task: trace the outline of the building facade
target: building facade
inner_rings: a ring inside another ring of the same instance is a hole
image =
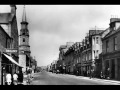
[[[119,48],[120,42],[120,18],[111,18],[110,21],[109,28],[110,32],[102,39],[103,44],[102,55],[102,64],[104,75],[108,76],[112,79],[120,80],[120,76],[119,78],[120,72],[120,52],[119,54],[120,50],[120,46]],[[109,69],[109,73],[107,73],[108,71]]]
[[[18,28],[17,24],[16,11],[17,7],[16,9],[16,5],[10,5],[11,11],[7,13],[0,13],[0,39],[1,39],[0,41],[1,45],[0,43],[1,51],[0,49],[1,53],[1,65],[0,63],[1,72],[0,70],[1,75],[0,80],[1,78],[0,82],[3,86],[5,84],[5,80],[4,80],[6,72],[10,72],[12,75],[15,71],[16,73],[19,68],[18,65],[18,58],[19,60],[18,53],[18,43],[19,45],[18,38]],[[15,62],[14,64],[11,60],[10,62],[11,58],[14,62]]]

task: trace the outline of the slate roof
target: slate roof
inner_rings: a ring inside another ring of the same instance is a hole
[[[89,35],[93,35],[100,34],[105,30],[89,30]]]
[[[8,13],[0,13],[0,24],[4,24],[9,23],[10,20],[11,22],[14,16],[14,14]]]
[[[104,38],[104,39],[107,38],[112,35],[120,31],[120,27],[116,30],[111,30]]]
[[[67,48],[66,47],[66,45],[61,45],[59,49],[59,50]]]

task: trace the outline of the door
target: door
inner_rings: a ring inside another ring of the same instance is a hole
[[[111,79],[115,79],[115,60],[113,58],[111,61],[112,66],[111,64]]]

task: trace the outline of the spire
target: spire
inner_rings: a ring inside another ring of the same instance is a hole
[[[22,22],[27,22],[26,17],[25,4],[23,10]]]

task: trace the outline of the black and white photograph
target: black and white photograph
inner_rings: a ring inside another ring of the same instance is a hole
[[[31,5],[25,4],[21,5],[17,4],[9,4],[5,5],[0,5],[0,85],[120,85],[120,40],[119,42],[120,36],[120,5],[84,5],[80,4],[76,5],[62,5],[57,4],[53,5]]]

